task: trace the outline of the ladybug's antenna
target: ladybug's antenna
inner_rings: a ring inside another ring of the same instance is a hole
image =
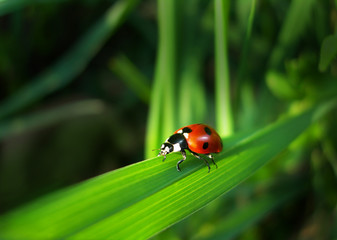
[[[154,149],[151,151],[162,150],[160,148],[158,149]]]

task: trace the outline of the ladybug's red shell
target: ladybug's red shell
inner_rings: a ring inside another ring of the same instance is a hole
[[[203,154],[218,153],[222,151],[223,146],[222,141],[219,135],[214,129],[207,125],[203,124],[194,124],[178,129],[175,133],[183,133],[187,141],[189,149],[194,152],[197,153]]]

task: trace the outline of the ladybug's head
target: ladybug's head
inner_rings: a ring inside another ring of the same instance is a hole
[[[166,155],[172,152],[173,152],[174,148],[172,144],[167,142],[166,142],[162,144],[158,156],[164,156],[163,162],[166,158]]]
[[[185,136],[182,134],[176,133],[169,137],[161,146],[158,156],[164,156],[163,162],[166,158],[166,155],[172,152],[178,152],[184,149],[188,149],[188,145]]]

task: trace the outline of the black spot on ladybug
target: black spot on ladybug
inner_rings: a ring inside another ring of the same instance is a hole
[[[183,133],[188,133],[192,132],[192,129],[188,127],[185,127],[182,129]]]
[[[207,149],[209,144],[207,143],[209,142],[204,142],[203,147],[203,149]]]
[[[204,128],[204,129],[207,134],[210,135],[211,135],[211,130],[207,127]]]

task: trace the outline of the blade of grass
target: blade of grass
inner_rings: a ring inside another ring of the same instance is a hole
[[[117,57],[112,59],[109,63],[109,67],[120,79],[124,81],[129,88],[133,90],[144,103],[148,103],[149,101],[150,95],[150,91],[149,82],[148,80],[125,55],[121,55]]]
[[[10,136],[21,134],[25,132],[30,131],[34,129],[45,127],[49,125],[54,124],[61,121],[79,116],[95,114],[101,113],[105,109],[104,105],[101,101],[97,100],[85,100],[81,101],[54,108],[49,110],[45,110],[39,113],[31,114],[26,116],[20,117],[6,121],[0,122],[0,140],[6,137],[12,137]]]
[[[236,90],[237,88],[236,95],[236,103],[233,104],[238,107],[238,103],[241,98],[241,92],[243,84],[245,81],[244,77],[245,78],[247,63],[248,50],[249,48],[251,38],[251,34],[253,26],[254,19],[256,6],[256,0],[252,0],[251,3],[250,13],[249,14],[247,28],[244,40],[243,48],[238,72],[237,83]],[[251,101],[254,99],[250,99]]]
[[[201,61],[194,56],[190,56],[185,60],[189,62],[184,66],[187,67],[183,70],[180,81],[179,94],[179,126],[184,126],[188,125],[192,123],[204,122],[205,118],[206,108],[206,96],[202,82],[200,78],[201,74],[200,70],[201,68]]]
[[[278,186],[277,189],[271,189],[271,192],[263,195],[257,198],[252,200],[251,202],[244,206],[234,210],[229,214],[222,219],[221,219],[214,225],[214,229],[210,228],[201,228],[199,232],[192,239],[232,239],[238,236],[243,230],[247,228],[261,219],[274,209],[291,200],[297,196],[304,191],[307,187],[307,185],[303,178],[301,179],[292,179],[292,181],[288,181],[281,186]]]
[[[179,59],[181,59],[181,69],[179,77],[179,102],[178,106],[179,112],[179,126],[184,126],[198,122],[204,122],[204,119],[206,111],[206,99],[205,92],[201,77],[202,75],[202,65],[206,49],[205,46],[205,38],[209,38],[207,33],[201,34],[198,28],[201,22],[207,15],[207,11],[201,19],[200,18],[199,10],[200,6],[200,1],[190,0],[183,3],[179,8],[182,13],[180,14],[182,19],[183,24],[180,31],[183,32],[181,42],[181,52]],[[209,47],[209,43],[207,41],[207,47]],[[195,44],[191,44],[191,42],[195,42]]]
[[[295,46],[299,42],[300,38],[305,31],[309,24],[311,20],[312,9],[315,4],[315,0],[295,0],[290,2],[290,6],[285,19],[278,38],[278,42],[275,48],[273,49],[270,60],[270,68],[277,68],[283,65],[283,60],[288,54],[292,52],[291,47]]]
[[[294,117],[271,125],[253,134],[243,138],[230,148],[223,151],[216,159],[219,168],[207,173],[207,169],[203,163],[190,156],[182,166],[182,172],[177,172],[175,168],[176,161],[181,159],[180,154],[173,154],[163,163],[161,158],[149,159],[97,177],[90,180],[39,199],[17,210],[0,217],[0,239],[44,239],[48,238],[93,239],[109,238],[114,239],[146,239],[193,213],[232,188],[248,177],[286,147],[314,121],[332,107],[336,107],[336,100]]]
[[[162,114],[162,122],[164,127],[161,128],[163,136],[165,136],[165,138],[175,130],[174,118],[175,114],[174,110],[176,97],[175,90],[176,66],[176,7],[177,3],[176,0],[167,1],[165,0],[158,0],[158,13],[160,16],[159,22],[160,20],[162,27],[162,34],[159,41],[163,41],[160,44],[163,48],[162,54],[163,52],[162,59],[160,61],[162,69],[160,73],[164,75],[158,76],[156,74],[156,78],[161,78],[163,83],[162,96],[165,100],[163,101]]]
[[[175,130],[174,117],[174,109],[176,96],[175,95],[176,59],[176,0],[169,1],[163,0],[158,0],[159,44],[154,83],[152,89],[151,102],[149,112],[146,134],[145,157],[148,158],[153,156],[154,154],[152,150],[158,148],[168,135],[169,136]]]
[[[325,38],[321,46],[320,56],[319,65],[319,70],[322,72],[326,70],[335,58],[337,54],[337,33],[333,34],[335,35],[330,35]]]
[[[61,88],[70,83],[78,74],[82,72],[92,58],[99,50],[108,38],[117,28],[123,21],[126,15],[131,11],[138,1],[139,0],[120,0],[110,7],[102,18],[76,43],[74,47],[53,65],[39,76],[32,80],[32,82],[4,101],[0,106],[0,119],[21,109],[28,105]]]
[[[239,75],[238,79],[241,80],[244,76],[246,69],[247,63],[247,59],[249,44],[250,44],[251,34],[253,26],[255,14],[256,4],[256,0],[252,0],[251,3],[250,13],[249,14],[247,28],[244,40],[243,48],[241,58],[239,69]],[[240,89],[239,86],[238,89]]]
[[[215,86],[215,98],[216,120],[216,126],[218,131],[221,136],[230,136],[233,132],[233,114],[231,108],[231,103],[229,70],[227,48],[227,35],[228,29],[229,9],[229,5],[230,1],[222,0],[215,0],[215,43],[215,69],[216,73]]]
[[[21,0],[0,0],[0,16],[7,14],[30,5],[38,3],[52,3],[57,2],[66,1],[68,0],[35,0],[31,1]]]

